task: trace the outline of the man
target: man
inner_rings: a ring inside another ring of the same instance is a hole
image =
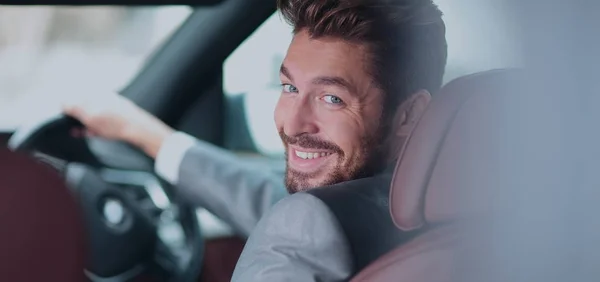
[[[437,91],[441,87],[447,53],[444,24],[439,9],[429,0],[363,0],[278,0],[280,13],[294,26],[294,36],[281,69],[282,92],[275,111],[275,122],[286,149],[287,164],[285,187],[291,193],[373,175],[387,166],[420,116],[431,98],[430,92]],[[84,105],[66,106],[65,112],[83,122],[92,133],[103,137],[126,141],[139,147],[156,160],[156,172],[175,185],[178,191],[207,209],[244,235],[248,235],[261,217],[280,196],[277,192],[281,185],[276,177],[237,163],[233,155],[172,129],[126,100],[118,98],[109,105],[96,108]]]
[[[374,175],[389,167],[431,98],[429,91],[436,91],[441,87],[447,54],[444,23],[441,19],[441,13],[430,0],[329,0],[317,1],[295,0],[278,0],[278,7],[283,16],[294,28],[294,37],[281,68],[282,94],[276,109],[275,119],[287,152],[287,167],[286,186],[291,193]],[[250,237],[235,270],[233,281],[347,281],[356,270],[351,252],[343,230],[333,213],[320,198],[306,193],[298,193],[281,201],[260,221]],[[348,182],[349,185],[322,188],[327,189],[355,189],[366,182]],[[368,185],[390,186],[385,177],[377,176]]]

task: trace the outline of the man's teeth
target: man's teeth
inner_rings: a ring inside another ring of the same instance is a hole
[[[315,153],[311,152],[307,152],[295,151],[296,156],[303,159],[314,159],[322,157],[325,157],[331,154],[332,153],[324,152],[317,152]]]

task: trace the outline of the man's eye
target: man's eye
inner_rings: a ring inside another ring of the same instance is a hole
[[[288,93],[297,93],[298,91],[298,90],[295,86],[288,84],[282,84],[282,91]]]
[[[345,103],[339,98],[339,97],[331,95],[325,95],[323,98],[323,99],[326,103],[333,104],[337,105]]]

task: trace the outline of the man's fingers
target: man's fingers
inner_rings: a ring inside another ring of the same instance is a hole
[[[63,113],[74,118],[80,120],[82,123],[86,123],[84,122],[86,115],[83,109],[80,107],[78,106],[66,105],[64,106],[63,107]]]
[[[73,105],[64,104],[63,106],[62,104],[62,109],[65,114],[72,116],[76,114],[76,113],[80,111],[77,106]]]
[[[96,132],[92,130],[88,129],[85,131],[85,135],[88,137],[99,137],[100,135]]]
[[[73,128],[70,132],[71,136],[75,138],[94,137],[98,137],[101,136],[97,133],[91,130],[83,128]]]
[[[82,138],[88,134],[84,128],[79,128],[79,127],[77,128],[72,128],[70,131],[70,135],[73,137],[78,138]]]

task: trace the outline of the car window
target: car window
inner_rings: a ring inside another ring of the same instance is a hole
[[[261,154],[282,157],[283,148],[273,122],[273,111],[280,93],[279,68],[292,37],[292,29],[275,13],[246,40],[226,61],[224,67],[224,88],[228,96],[245,95],[245,106],[246,122],[255,145]],[[447,27],[448,59],[445,82],[466,74],[496,68],[519,66],[519,59],[514,40],[516,28],[512,24],[511,18],[500,1],[490,0],[481,0],[476,2],[465,0],[437,0],[436,2],[444,14],[444,19]]]
[[[245,95],[245,117],[250,134],[255,145],[260,153],[272,156],[282,156],[283,148],[274,124],[273,112],[280,93],[279,69],[283,60],[289,44],[293,36],[291,27],[280,18],[279,14],[274,13],[248,38],[236,49],[224,63],[224,90],[227,96]]]
[[[33,113],[51,109],[47,105],[57,102],[60,95],[98,95],[112,91],[118,91],[128,83],[143,65],[145,61],[161,44],[193,11],[187,6],[135,7],[103,6],[76,7],[72,6],[0,6],[0,130],[10,130],[25,122],[32,117]]]

